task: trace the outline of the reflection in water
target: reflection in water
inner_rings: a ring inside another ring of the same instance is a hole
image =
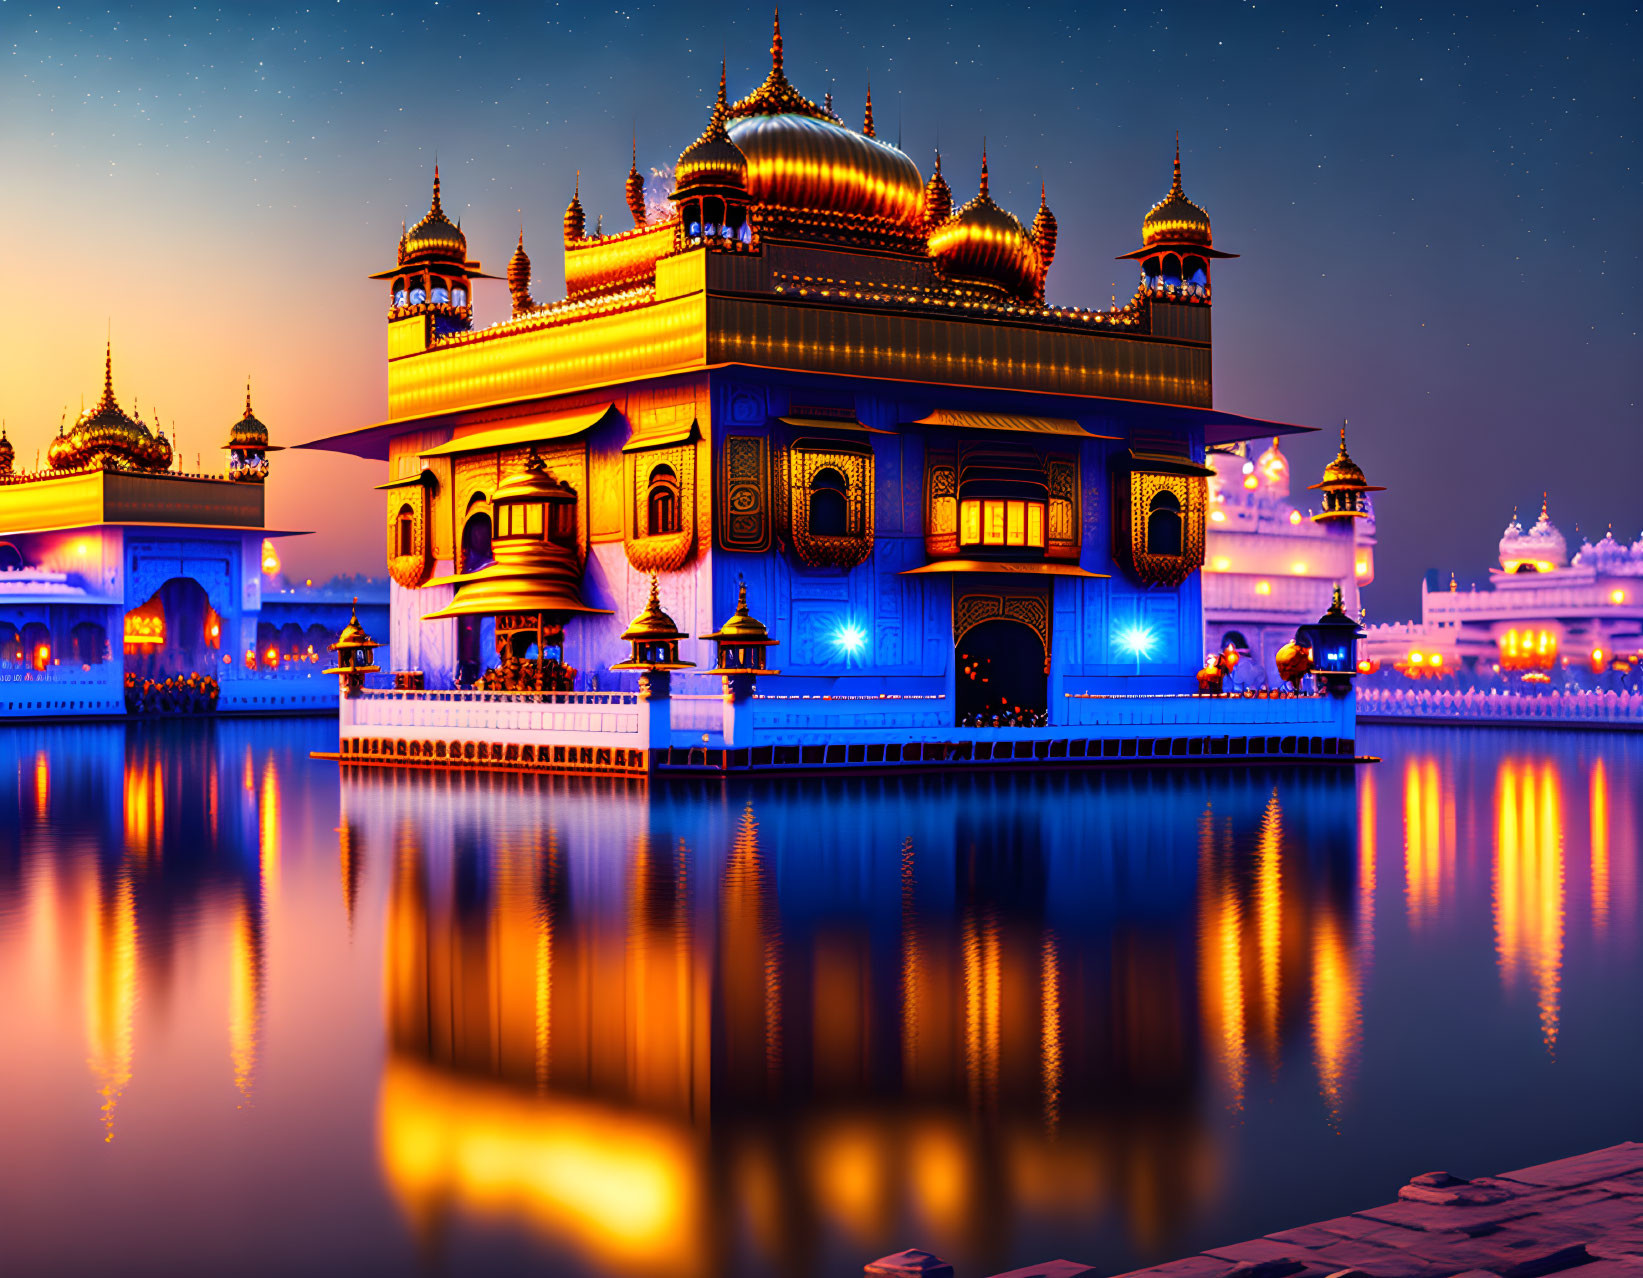
[[[390,1068],[380,1099],[382,1169],[423,1238],[441,1238],[446,1212],[516,1213],[546,1238],[614,1272],[819,1272],[819,1246],[857,1257],[913,1235],[944,1253],[1002,1264],[1023,1220],[1083,1221],[1110,1196],[1138,1237],[1163,1241],[1192,1201],[1216,1191],[1215,1162],[1199,1112],[1201,1037],[1207,1034],[1215,1084],[1242,1103],[1245,1010],[1252,999],[1274,1071],[1286,1036],[1309,1025],[1327,1111],[1339,1113],[1360,1041],[1352,779],[1311,774],[1264,793],[1202,779],[1125,777],[1088,792],[1084,782],[983,783],[971,794],[942,793],[938,782],[873,783],[798,802],[778,790],[743,792],[728,804],[550,783],[540,792],[471,780],[367,775],[344,779],[342,855],[392,847],[385,949]],[[648,1186],[646,1226],[635,1228],[622,1197],[600,1192],[607,1174]],[[1151,811],[1190,793],[1203,810],[1192,841]],[[832,847],[814,844],[820,811],[839,824]]]
[[[1369,1132],[1409,1135],[1397,1087],[1369,1086],[1366,1039],[1406,1083],[1455,1025],[1499,1051],[1490,1018],[1523,1028],[1530,1001],[1540,1020],[1527,1052],[1572,1063],[1599,1030],[1564,1015],[1565,991],[1636,960],[1638,759],[1622,741],[1533,750],[1517,737],[1412,735],[1381,770],[830,782],[711,791],[569,780],[349,773],[310,763],[293,727],[196,724],[22,731],[0,745],[0,800],[16,803],[17,849],[0,843],[0,997],[24,1032],[0,1044],[0,1070],[26,1084],[0,1093],[0,1121],[34,1123],[70,1176],[105,1144],[163,1185],[205,1164],[173,1130],[202,1130],[249,1161],[196,1192],[215,1206],[276,1149],[246,1135],[275,1122],[326,1200],[348,1207],[363,1239],[457,1269],[508,1270],[488,1248],[523,1248],[520,1265],[573,1275],[833,1274],[910,1243],[934,1249],[968,1272],[990,1272],[1058,1253],[1142,1261],[1259,1231],[1248,1195],[1320,1148],[1353,1162]],[[1506,1001],[1443,994],[1426,1013],[1401,989],[1373,989],[1371,959],[1387,972],[1484,972]],[[75,1128],[30,1115],[28,1095],[66,1078]],[[1406,910],[1377,910],[1377,882],[1402,853]],[[317,1228],[295,1204],[268,1219],[271,1232]],[[59,1247],[74,1221],[44,1214],[37,1227]],[[224,1217],[261,1222],[266,1209],[227,1200]]]
[[[1524,976],[1532,982],[1539,1013],[1542,1038],[1549,1053],[1555,1050],[1558,1038],[1560,985],[1564,943],[1564,865],[1561,781],[1555,766],[1510,758],[1503,761],[1498,775],[1495,880],[1496,941],[1503,984],[1509,993]]]

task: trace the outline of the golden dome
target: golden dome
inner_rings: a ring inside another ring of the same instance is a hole
[[[336,641],[328,647],[330,651],[339,651],[367,646],[372,647],[380,646],[373,641],[357,619],[357,598],[352,609],[350,620],[340,633]]]
[[[102,397],[98,404],[84,411],[66,435],[60,433],[47,454],[54,469],[68,469],[94,465],[112,466],[125,469],[162,470],[169,468],[172,458],[171,446],[162,434],[157,440],[143,423],[125,414],[116,401],[112,385],[111,346],[105,355],[105,383]]]
[[[521,466],[507,475],[498,485],[493,495],[493,504],[513,500],[534,500],[554,502],[575,501],[575,494],[568,484],[555,478],[533,447]]]
[[[623,641],[652,643],[665,642],[676,642],[690,638],[678,629],[672,618],[662,610],[659,600],[657,575],[653,572],[650,578],[650,588],[647,603],[620,636]]]
[[[277,446],[270,446],[268,428],[255,417],[252,406],[250,385],[248,380],[243,417],[231,425],[229,442],[226,447],[232,449],[253,449],[268,452],[282,450]]]
[[[1185,196],[1181,181],[1179,142],[1177,138],[1171,188],[1166,197],[1151,208],[1143,219],[1143,245],[1148,248],[1160,243],[1212,245],[1211,225],[1207,212]]]
[[[717,100],[705,130],[679,157],[675,170],[676,192],[696,187],[732,187],[745,189],[748,168],[746,155],[730,140],[725,123],[727,113],[725,71],[722,64]]]
[[[563,220],[564,236],[567,243],[580,240],[584,237],[585,227],[585,214],[579,200],[579,170],[577,170],[572,200],[567,205]]]
[[[1384,491],[1384,489],[1368,484],[1364,472],[1348,453],[1346,445],[1346,427],[1343,423],[1340,433],[1340,444],[1337,456],[1326,466],[1320,483],[1310,486],[1314,489],[1351,489],[1361,491]]]
[[[464,233],[446,217],[441,205],[439,172],[436,164],[434,170],[431,204],[429,210],[406,234],[402,242],[404,260],[431,259],[465,261],[467,247]]]
[[[901,151],[850,129],[797,92],[786,80],[782,65],[782,45],[778,18],[772,42],[772,71],[756,90],[727,109],[729,138],[747,159],[747,191],[752,202],[791,214],[821,214],[888,223],[888,229],[917,233],[922,229],[925,184],[915,164]]]
[[[1042,260],[1038,246],[1016,217],[996,205],[990,198],[987,159],[984,151],[979,193],[929,234],[929,251],[947,276],[955,281],[997,288],[1017,297],[1028,298],[1035,296],[1042,271]]]
[[[8,474],[12,473],[15,455],[14,450],[7,437],[4,427],[0,427],[0,474]]]

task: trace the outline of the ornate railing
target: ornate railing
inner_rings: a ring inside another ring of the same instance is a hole
[[[384,701],[448,703],[465,702],[500,704],[547,704],[571,707],[630,707],[638,704],[638,694],[631,692],[497,691],[474,689],[442,690],[379,689],[366,688],[361,692],[361,698]]]
[[[1366,688],[1359,691],[1358,708],[1359,715],[1430,720],[1492,721],[1506,723],[1560,722],[1620,725],[1643,728],[1643,693],[1603,691],[1550,691],[1532,694],[1495,690],[1440,691]]]

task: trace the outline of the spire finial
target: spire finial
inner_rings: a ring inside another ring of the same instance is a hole
[[[1173,166],[1173,173],[1171,195],[1183,195],[1181,172],[1179,138],[1179,131],[1177,130],[1175,140],[1175,150]]]
[[[870,78],[867,87],[863,131],[863,135],[867,137],[872,138],[876,136],[875,130]]]
[[[1543,490],[1543,498],[1540,516],[1541,520],[1549,520],[1548,503],[1548,493]]]
[[[434,168],[430,214],[444,216],[441,204],[441,188],[438,164],[436,159]]]
[[[244,414],[244,418],[248,419],[253,416],[251,388],[251,379],[248,373],[246,388],[246,394]]]
[[[727,64],[727,56],[722,54],[721,61],[721,73],[719,78],[718,93],[716,104],[716,110],[721,113],[728,109],[726,82],[727,74],[726,70]]]
[[[573,199],[579,199],[579,184],[580,172],[578,168],[575,172],[575,177],[573,191]]]
[[[654,609],[659,609],[659,592],[657,571],[652,570],[650,574],[648,606]]]
[[[782,77],[784,73],[783,66],[783,43],[780,27],[779,6],[774,8],[773,35],[771,48],[772,66],[772,74],[777,77]]]
[[[112,384],[112,370],[111,339],[109,339],[105,349],[105,383],[103,395],[103,406],[114,404],[114,394]]]
[[[979,185],[979,195],[984,198],[990,198],[989,191],[989,179],[988,162],[986,142],[984,138]]]
[[[736,611],[742,614],[747,613],[747,589],[744,574],[738,573],[738,601]]]
[[[941,153],[938,145],[935,151],[934,172],[933,176],[940,176],[941,172]]]

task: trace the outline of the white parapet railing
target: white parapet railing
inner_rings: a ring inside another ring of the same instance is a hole
[[[527,693],[474,690],[426,690],[364,689],[358,697],[344,700],[345,730],[365,735],[392,737],[428,736],[458,732],[480,739],[505,739],[515,736],[537,740],[547,736],[568,741],[619,734],[640,733],[640,704],[636,692],[557,692]]]
[[[1560,723],[1643,728],[1643,694],[1634,692],[1554,690],[1531,694],[1499,690],[1448,690],[1364,688],[1359,691],[1359,716],[1430,721],[1450,720],[1509,724]]]

